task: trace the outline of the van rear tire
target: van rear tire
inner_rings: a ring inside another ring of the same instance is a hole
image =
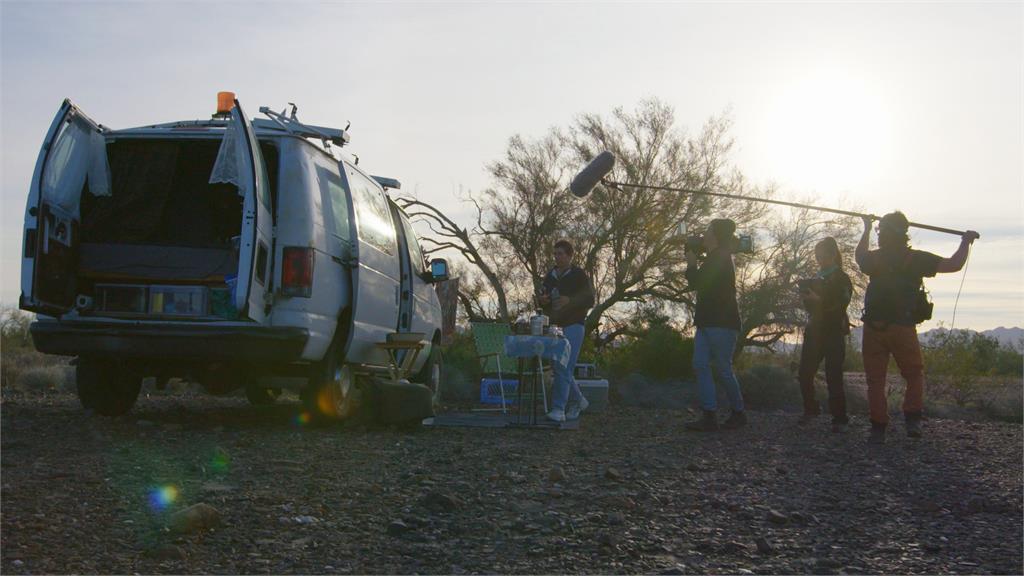
[[[354,376],[349,366],[342,362],[340,346],[335,341],[328,350],[323,360],[313,366],[309,382],[302,393],[302,400],[306,410],[312,417],[321,420],[343,420],[351,418],[357,412],[358,394]]]
[[[130,411],[136,401],[141,388],[142,376],[129,366],[112,359],[80,358],[76,368],[76,386],[79,399],[83,407],[92,410],[101,415],[112,417],[120,416]]]

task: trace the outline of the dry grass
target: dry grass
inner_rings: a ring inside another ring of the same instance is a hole
[[[10,391],[31,392],[41,392],[73,389],[74,379],[74,371],[69,358],[42,354],[29,347],[6,347],[0,355],[0,387],[5,393]]]

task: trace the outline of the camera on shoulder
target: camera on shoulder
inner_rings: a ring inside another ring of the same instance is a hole
[[[731,253],[735,253],[750,254],[754,251],[752,235],[747,234],[743,234],[732,237]],[[703,237],[698,235],[686,236],[685,243],[685,249],[695,254],[699,257],[705,256],[707,251],[703,241]]]
[[[809,279],[801,279],[797,280],[798,289],[802,294],[806,294],[812,291],[819,292],[822,284],[822,279],[818,278],[811,278]]]

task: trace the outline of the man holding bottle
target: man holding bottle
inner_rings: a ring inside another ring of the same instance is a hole
[[[566,368],[554,362],[554,379],[552,408],[547,415],[547,419],[558,422],[575,419],[586,409],[589,403],[582,394],[574,376],[575,367],[585,335],[584,323],[589,310],[594,304],[594,293],[591,281],[584,270],[572,263],[574,248],[569,240],[561,239],[554,243],[553,254],[555,265],[544,278],[542,292],[537,298],[553,324],[562,328],[570,347],[570,358]]]

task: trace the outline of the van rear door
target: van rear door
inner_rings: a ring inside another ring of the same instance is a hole
[[[253,127],[237,99],[231,113],[231,130],[234,130],[237,167],[237,185],[243,198],[243,214],[239,252],[238,281],[235,293],[235,305],[238,310],[246,310],[249,318],[261,323],[266,321],[268,304],[270,256],[273,252],[273,226],[269,182],[265,165]]]
[[[76,267],[79,244],[80,205],[82,194],[110,195],[110,179],[103,133],[105,129],[92,120],[67,98],[62,104],[49,129],[39,154],[33,175],[25,213],[21,279],[21,308],[49,315],[59,316],[73,308],[76,295]]]

